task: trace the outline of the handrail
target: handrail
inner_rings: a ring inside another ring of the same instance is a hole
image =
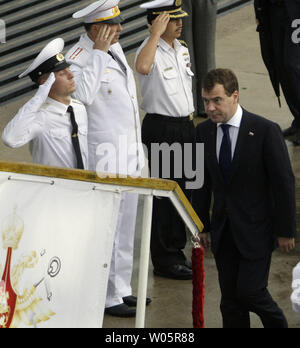
[[[0,161],[0,171],[4,172],[29,175],[53,178],[62,179],[82,181],[98,184],[107,185],[115,185],[140,189],[152,190],[155,196],[155,191],[164,192],[171,192],[180,202],[188,215],[198,230],[201,233],[204,227],[200,219],[178,184],[174,181],[162,179],[134,177],[127,176],[127,177],[115,175],[111,175],[108,177],[102,178],[98,176],[96,172],[74,169],[55,167],[34,164],[22,162],[14,162]]]
[[[96,190],[108,191],[120,193],[129,191],[145,195],[144,200],[143,217],[140,254],[139,267],[138,292],[138,299],[136,315],[136,328],[143,328],[145,325],[145,320],[146,310],[145,306],[148,280],[151,231],[153,196],[169,197],[172,202],[194,237],[198,237],[198,233],[203,230],[203,225],[199,218],[177,183],[169,180],[117,176],[101,178],[95,172],[73,169],[62,168],[19,162],[6,162],[0,161],[0,168],[2,183],[6,176],[10,183],[14,181],[35,183],[38,185],[51,185],[51,188],[61,184],[66,180],[75,180],[79,182],[86,182],[82,185],[87,185],[87,190],[91,189]]]

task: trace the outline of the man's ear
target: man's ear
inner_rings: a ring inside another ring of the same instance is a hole
[[[239,101],[239,92],[236,90],[233,94],[235,102],[238,103]]]

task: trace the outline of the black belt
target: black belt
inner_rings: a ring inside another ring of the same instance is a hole
[[[147,113],[146,116],[154,120],[164,121],[180,123],[184,122],[188,122],[193,120],[193,114],[190,115],[185,117],[174,117],[157,114],[151,114]]]

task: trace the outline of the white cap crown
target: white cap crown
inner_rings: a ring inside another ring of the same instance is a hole
[[[73,19],[83,19],[84,23],[94,23],[106,21],[111,20],[116,22],[120,22],[116,18],[120,16],[120,10],[118,6],[120,0],[100,0],[102,1],[97,1],[88,6],[81,10],[73,14]]]

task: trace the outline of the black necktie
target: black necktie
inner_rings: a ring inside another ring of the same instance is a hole
[[[77,169],[84,169],[84,167],[81,153],[79,140],[78,135],[78,125],[75,119],[74,111],[72,106],[69,106],[67,110],[70,114],[70,118],[72,126],[72,140],[73,148],[74,148],[77,161]]]
[[[115,57],[111,51],[108,51],[108,53],[118,64],[121,69],[125,74],[127,73],[127,69],[125,65],[121,61],[118,57]]]
[[[219,162],[220,168],[224,177],[225,181],[229,181],[230,174],[231,168],[232,157],[231,150],[231,142],[229,132],[230,125],[224,124],[221,125],[221,126],[223,133],[222,143],[221,144],[219,156]]]
[[[115,58],[111,51],[106,52],[115,60]]]

